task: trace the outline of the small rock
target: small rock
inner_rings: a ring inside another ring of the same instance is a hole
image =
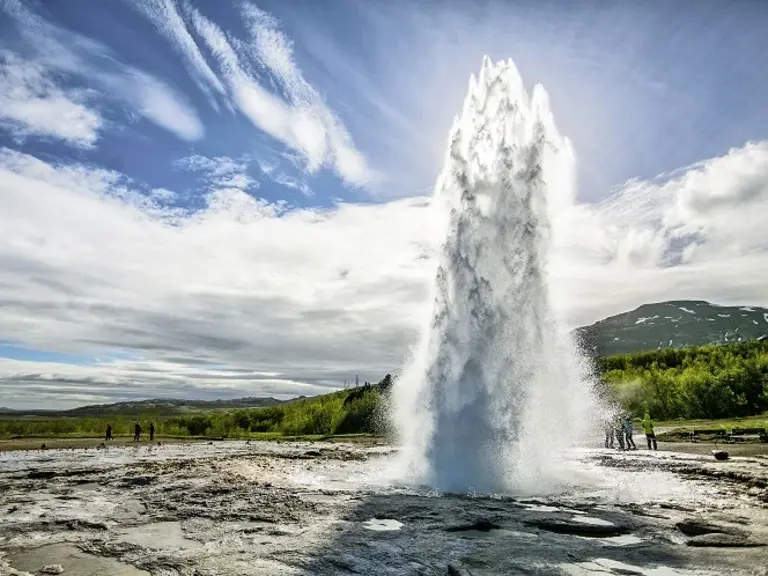
[[[40,574],[55,575],[63,574],[65,570],[61,565],[48,565],[40,570]]]

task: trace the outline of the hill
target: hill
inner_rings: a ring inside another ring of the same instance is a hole
[[[593,356],[604,357],[660,349],[735,343],[768,337],[768,309],[755,306],[722,306],[703,301],[684,300],[647,304],[634,310],[603,319],[589,326],[578,328],[576,332],[584,347]]]

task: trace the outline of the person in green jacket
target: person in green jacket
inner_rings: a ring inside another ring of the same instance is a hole
[[[657,450],[657,443],[655,435],[653,422],[650,417],[649,413],[645,413],[643,420],[641,422],[646,436],[648,448],[650,451],[653,446],[653,450]]]

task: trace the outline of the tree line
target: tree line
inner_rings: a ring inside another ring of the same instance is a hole
[[[768,340],[754,340],[741,343],[676,349],[672,348],[600,358],[595,360],[599,378],[607,384],[611,394],[626,410],[639,417],[648,411],[657,419],[712,419],[758,415],[768,411]]]

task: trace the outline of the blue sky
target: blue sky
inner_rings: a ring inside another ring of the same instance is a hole
[[[8,272],[0,303],[0,357],[14,362],[0,371],[8,376],[0,403],[17,406],[41,362],[52,375],[33,401],[64,405],[118,398],[119,381],[138,380],[129,393],[203,396],[316,393],[360,376],[373,380],[398,367],[428,295],[430,231],[423,214],[444,154],[450,126],[483,55],[514,60],[527,88],[544,84],[559,131],[571,140],[577,159],[577,218],[599,219],[601,232],[579,238],[594,261],[613,261],[642,278],[648,265],[672,284],[640,292],[633,280],[612,300],[589,286],[562,305],[571,323],[587,322],[655,297],[702,293],[668,271],[667,244],[704,237],[686,253],[705,284],[715,264],[754,257],[763,241],[732,229],[723,218],[700,209],[715,197],[745,198],[762,178],[768,126],[768,79],[761,73],[768,48],[768,4],[754,1],[648,2],[388,2],[373,0],[222,2],[218,0],[71,0],[64,2],[0,0],[0,202],[15,236],[0,240],[0,261]],[[707,297],[754,302],[764,285],[718,287]],[[389,305],[406,310],[400,322],[384,318]],[[329,324],[342,318],[339,342],[331,342]],[[259,340],[262,334],[287,356],[272,362],[278,352]],[[190,312],[216,310],[212,318],[189,319]],[[567,273],[584,278],[590,263],[585,263]],[[228,385],[222,366],[241,374]],[[246,300],[269,285],[259,304]],[[246,350],[265,350],[256,362]],[[680,269],[679,278],[693,278],[691,269]],[[362,350],[345,339],[369,342]],[[69,384],[55,387],[59,371]]]

